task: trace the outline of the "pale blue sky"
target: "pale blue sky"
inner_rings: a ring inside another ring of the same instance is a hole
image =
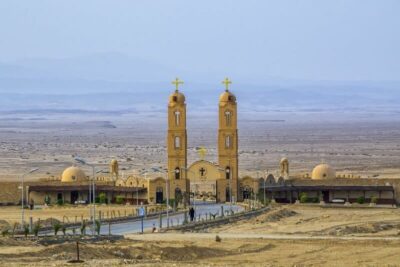
[[[13,62],[19,59],[42,57],[47,58],[79,57],[96,53],[115,52],[163,65],[195,72],[238,75],[248,80],[270,77],[311,80],[400,80],[400,1],[378,0],[284,1],[248,0],[244,1],[224,0],[180,1],[160,0],[102,1],[98,0],[32,1],[1,0],[0,5],[0,62]]]

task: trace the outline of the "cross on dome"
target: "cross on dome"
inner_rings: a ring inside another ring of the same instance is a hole
[[[176,91],[178,91],[179,87],[179,85],[181,85],[185,83],[177,77],[173,82],[172,80],[172,84],[174,84],[176,88]]]
[[[225,90],[228,91],[229,89],[229,85],[233,83],[231,82],[233,81],[229,80],[230,79],[226,77],[222,82],[225,86]]]

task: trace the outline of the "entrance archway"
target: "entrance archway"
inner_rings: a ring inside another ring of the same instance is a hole
[[[160,204],[163,203],[163,188],[161,187],[157,187],[156,190],[156,204]]]
[[[226,187],[226,202],[230,202],[231,201],[230,192],[230,188],[228,187]]]
[[[79,196],[79,192],[77,191],[71,191],[70,195],[71,203],[72,204],[76,204],[74,203],[78,200]]]
[[[243,188],[242,194],[243,200],[247,199],[251,199],[252,193],[252,189],[249,187],[247,186]]]

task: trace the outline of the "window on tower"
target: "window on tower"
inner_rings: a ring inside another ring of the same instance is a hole
[[[175,126],[179,126],[180,124],[180,112],[179,111],[175,111],[174,113],[175,119]]]
[[[174,141],[174,145],[176,149],[179,149],[181,146],[181,141],[179,136],[175,136]]]
[[[225,137],[225,148],[229,148],[227,149],[231,148],[232,144],[231,145],[232,141],[232,137],[229,135]]]
[[[179,167],[176,167],[175,170],[175,179],[180,179],[180,171]]]
[[[232,114],[230,111],[225,111],[225,118],[226,126],[231,126],[231,122]]]
[[[230,176],[231,170],[229,166],[227,167],[226,167],[225,171],[226,179],[230,179]]]

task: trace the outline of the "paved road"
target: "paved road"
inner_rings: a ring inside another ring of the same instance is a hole
[[[221,214],[221,206],[223,206],[225,211],[230,210],[230,204],[224,204],[196,203],[196,220],[200,214],[200,219],[206,218],[206,214]],[[141,221],[131,221],[133,222],[128,222],[113,224],[111,226],[111,234],[123,234],[136,233],[141,232]],[[144,219],[143,225],[144,231],[152,229],[153,225],[155,225],[157,229],[159,226],[159,217],[154,219]],[[170,226],[174,226],[182,224],[184,220],[184,214],[179,214],[177,215],[170,216]],[[235,213],[239,211],[243,211],[243,207],[235,205],[232,205],[232,209]],[[101,230],[101,234],[108,234],[109,230],[107,225],[103,225]],[[167,219],[165,214],[162,220],[162,226],[165,227],[167,226]]]

